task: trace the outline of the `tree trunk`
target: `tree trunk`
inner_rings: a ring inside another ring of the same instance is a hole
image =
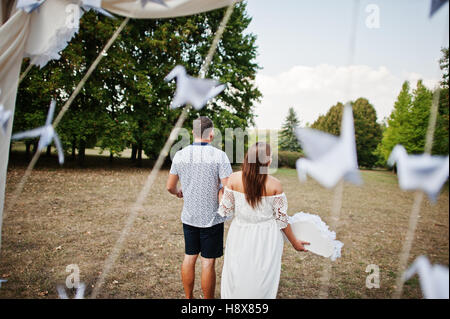
[[[37,141],[33,143],[33,148],[32,151],[34,155],[38,150],[38,141]]]
[[[74,160],[76,159],[76,139],[74,138],[72,142],[72,150],[71,159]]]
[[[78,159],[78,163],[80,167],[84,167],[85,161],[85,154],[86,142],[84,140],[80,140],[79,146]]]
[[[109,163],[112,163],[113,161],[113,154],[110,150],[109,161]]]
[[[131,158],[130,158],[132,162],[135,162],[136,161],[137,151],[137,146],[136,144],[132,144],[132,147]]]
[[[26,159],[29,160],[31,155],[31,142],[25,142],[26,148]]]
[[[142,167],[142,142],[139,142],[139,144],[137,148],[137,165],[138,167]]]

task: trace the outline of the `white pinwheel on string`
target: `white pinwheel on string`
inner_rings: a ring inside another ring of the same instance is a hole
[[[431,0],[431,5],[429,17],[431,18],[447,1],[448,3],[448,0]]]
[[[12,112],[10,110],[6,110],[3,105],[4,104],[0,104],[0,126],[4,135],[6,135],[8,124],[12,116]],[[0,89],[0,93],[1,95],[1,91]]]
[[[64,152],[59,138],[52,125],[53,118],[56,105],[56,101],[52,99],[50,106],[45,125],[41,127],[27,131],[15,134],[12,137],[13,140],[18,140],[23,139],[40,137],[38,147],[38,151],[42,151],[46,147],[54,141],[58,154],[58,159],[60,164],[64,164]]]
[[[176,77],[177,78],[176,82],[177,86],[176,91],[171,104],[171,108],[177,108],[186,104],[191,104],[197,110],[201,109],[208,101],[218,95],[225,89],[225,85],[221,84],[217,80],[207,79],[195,78],[187,74],[185,68],[178,64],[164,79],[167,83]]]
[[[151,2],[159,4],[163,6],[167,7],[167,5],[164,0],[141,0],[141,3],[142,7],[145,7],[148,2]]]
[[[408,155],[405,149],[402,145],[396,145],[392,151],[388,160],[388,165],[390,166],[397,165],[397,169],[399,185],[402,190],[423,190],[428,196],[432,202],[436,201],[440,190],[449,177],[449,156],[433,156],[428,154],[414,155]]]
[[[423,256],[419,256],[413,263],[408,270],[404,273],[403,278],[404,282],[409,279],[416,273],[419,275],[421,288],[423,295],[425,299],[449,299],[449,269],[444,266],[436,264],[435,265],[431,265],[427,257]]]
[[[41,6],[45,1],[46,0],[18,0],[17,2],[17,6],[15,6],[19,9],[21,9],[28,13],[30,13],[32,12]]]
[[[296,163],[299,179],[305,181],[308,174],[326,188],[333,188],[342,178],[355,184],[362,184],[362,180],[358,168],[355,138],[352,108],[348,102],[344,107],[341,125],[341,135],[338,137],[318,130],[307,128],[296,129],[296,134],[302,147],[308,158],[300,158]]]
[[[116,18],[101,7],[102,0],[79,0],[79,4],[82,9],[86,12],[90,10],[93,10],[106,16],[114,19]],[[32,12],[41,6],[46,0],[18,0],[16,8],[23,10],[28,13]]]
[[[116,19],[113,15],[108,12],[101,7],[102,0],[81,0],[80,3],[80,7],[86,12],[90,10],[93,10],[101,14],[113,19]]]
[[[80,286],[76,288],[76,293],[74,299],[84,299],[84,295],[86,286],[84,283],[80,283],[79,285]],[[64,287],[60,285],[56,287],[58,288],[57,289],[58,295],[60,299],[69,299],[68,295],[67,295],[65,287]]]

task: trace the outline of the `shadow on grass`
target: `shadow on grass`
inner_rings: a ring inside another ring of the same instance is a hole
[[[81,167],[77,159],[72,159],[71,156],[66,156],[65,161],[63,165],[59,165],[57,156],[54,154],[48,156],[43,151],[34,169],[39,169],[43,168],[48,169],[56,169],[60,168],[69,169],[82,169],[84,168],[106,170],[118,170],[142,168],[152,168],[156,161],[157,160],[151,159],[143,158],[141,162],[133,161],[129,158],[119,157],[115,157],[111,162],[108,156],[86,154],[84,162]],[[8,164],[8,169],[21,168],[26,168],[31,160],[32,156],[31,155],[28,159],[25,152],[17,151],[11,151]],[[170,158],[167,158],[163,166],[164,170],[170,168],[171,162]]]

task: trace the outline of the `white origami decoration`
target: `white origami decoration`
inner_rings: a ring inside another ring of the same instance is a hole
[[[17,6],[15,6],[19,9],[21,9],[28,13],[31,13],[45,2],[45,0],[18,0],[17,2]]]
[[[344,244],[336,239],[336,233],[329,230],[329,227],[321,219],[318,215],[301,212],[289,217],[289,223],[294,234],[297,239],[310,243],[306,248],[309,251],[315,254],[328,258],[334,261],[341,256],[341,250]],[[284,236],[286,241],[288,237]]]
[[[76,293],[74,299],[84,299],[84,295],[86,286],[84,283],[80,283],[79,287],[77,288],[76,289]],[[60,299],[69,299],[69,298],[64,287],[60,285],[58,286],[57,287],[57,291]]]
[[[9,121],[12,115],[12,112],[9,110],[4,109],[4,107],[1,103],[0,105],[0,126],[2,130],[3,134],[7,135],[6,134]],[[0,93],[1,95],[1,91],[0,89]]]
[[[189,103],[193,105],[195,109],[199,110],[206,104],[208,100],[213,98],[219,94],[225,89],[225,85],[220,85],[220,83],[211,79],[202,79],[189,76],[183,66],[177,65],[165,78],[166,83],[177,77],[177,86],[175,94],[171,104],[171,108],[176,108]]]
[[[38,150],[41,151],[50,144],[53,140],[57,149],[59,162],[60,164],[64,164],[64,153],[59,138],[52,125],[56,102],[52,99],[47,117],[45,125],[41,127],[28,131],[15,134],[11,138],[15,140],[30,138],[40,137],[38,146]]]
[[[404,279],[405,281],[412,277],[416,273],[419,275],[421,287],[422,292],[425,299],[449,299],[449,269],[444,266],[436,264],[437,265],[431,265],[427,257],[423,256],[419,256],[410,267],[404,274]]]
[[[324,187],[331,188],[335,186],[342,178],[355,184],[362,184],[362,180],[358,168],[355,138],[353,119],[352,108],[348,103],[344,108],[341,126],[341,133],[340,137],[335,136],[318,130],[307,128],[297,129],[296,133],[302,147],[308,158],[300,158],[296,163],[299,179],[305,182],[307,174],[316,180]]]
[[[404,190],[422,190],[427,193],[431,201],[435,202],[442,186],[447,180],[449,176],[449,156],[433,156],[428,154],[414,155],[408,155],[405,149],[402,145],[396,145],[392,151],[388,160],[388,165],[392,166],[397,163],[397,169],[399,184],[400,188]]]
[[[141,0],[142,7],[146,7],[144,6],[149,2],[151,2],[159,4],[164,6],[167,7],[167,5],[164,0]]]
[[[429,17],[431,18],[447,1],[448,3],[448,0],[431,0],[431,4],[430,13]]]
[[[81,0],[80,3],[81,8],[85,11],[93,10],[110,18],[116,19],[115,18],[112,14],[111,14],[105,10],[101,7],[102,0]]]

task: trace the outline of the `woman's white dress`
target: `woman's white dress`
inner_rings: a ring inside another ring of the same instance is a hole
[[[224,195],[220,204],[218,213],[222,216],[234,216],[229,229],[226,242],[221,283],[221,299],[253,299],[276,298],[279,283],[281,268],[281,259],[283,251],[284,240],[280,229],[287,227],[288,223],[287,208],[287,200],[284,193],[277,195],[263,197],[261,202],[255,210],[246,201],[245,194],[225,187]]]

